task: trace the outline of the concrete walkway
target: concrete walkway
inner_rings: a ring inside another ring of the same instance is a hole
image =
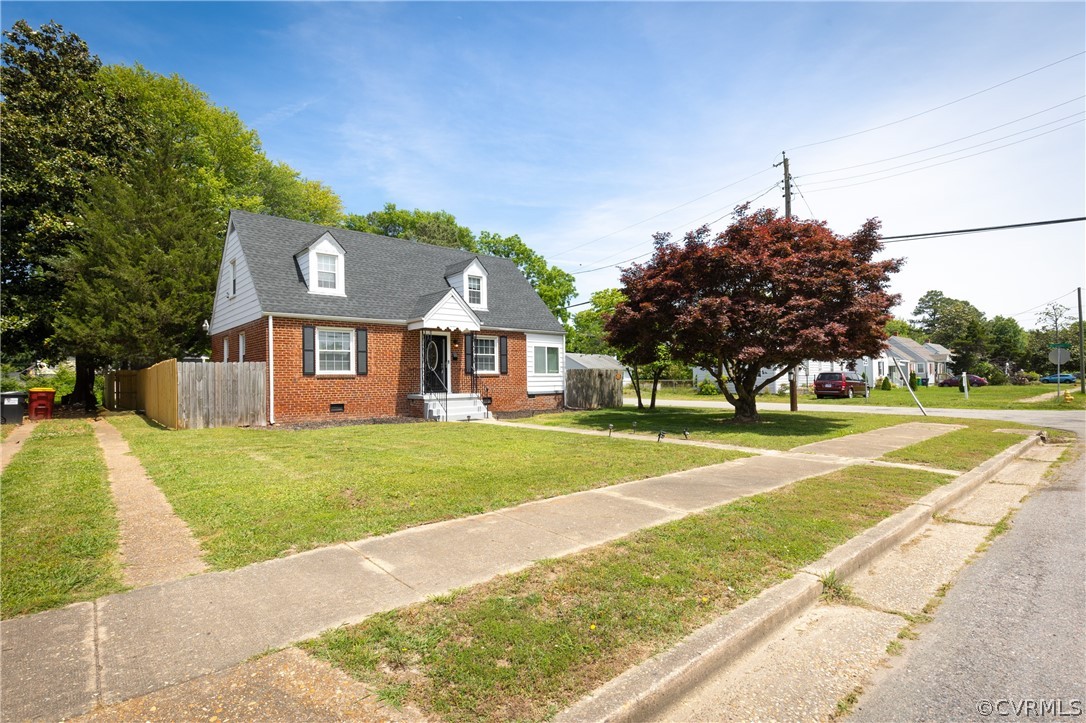
[[[224,670],[262,652],[311,637],[333,627],[524,568],[537,560],[565,555],[714,506],[863,461],[802,453],[765,455],[531,503],[496,512],[409,529],[386,536],[332,546],[231,571],[200,575],[158,584],[53,611],[4,621],[0,626],[3,643],[3,720],[69,717]],[[901,447],[933,436],[935,425],[907,425],[896,438]],[[852,436],[856,449],[863,449],[886,430]]]
[[[125,584],[136,587],[177,579],[206,571],[199,544],[186,524],[176,515],[164,494],[148,477],[140,461],[132,455],[128,444],[117,429],[104,420],[95,420],[92,425],[107,466],[113,499],[117,509],[120,537],[120,553]]]
[[[35,422],[25,421],[24,423],[15,427],[12,431],[0,444],[0,473],[7,466],[16,453],[22,449],[22,445],[30,436],[33,432],[36,424]]]

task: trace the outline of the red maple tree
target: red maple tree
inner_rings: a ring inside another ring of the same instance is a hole
[[[837,236],[822,222],[781,218],[770,208],[751,213],[741,206],[732,225],[713,238],[707,225],[687,234],[681,244],[670,241],[670,234],[657,234],[653,258],[623,270],[621,280],[627,301],[618,306],[606,325],[612,345],[647,358],[658,344],[665,344],[673,358],[708,369],[734,410],[736,422],[758,422],[756,394],[805,360],[853,360],[878,353],[885,347],[885,325],[899,297],[887,291],[890,274],[900,270],[902,259],[872,260],[881,247],[878,221],[872,218],[850,236]],[[758,382],[761,369],[780,370]],[[728,389],[725,380],[734,383],[734,393]]]

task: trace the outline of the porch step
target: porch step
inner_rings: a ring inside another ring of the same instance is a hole
[[[442,408],[442,402],[433,395],[427,395],[425,401],[425,418],[440,421],[465,421],[469,419],[483,419],[488,416],[486,407],[482,402],[481,395],[463,394],[449,394],[445,408]]]

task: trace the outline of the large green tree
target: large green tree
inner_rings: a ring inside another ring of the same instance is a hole
[[[428,244],[472,251],[478,250],[473,232],[468,228],[457,223],[455,216],[445,211],[427,211],[416,209],[411,211],[399,208],[393,203],[386,203],[383,209],[371,212],[365,215],[351,214],[344,219],[343,225],[349,229],[378,234],[395,238],[402,238]]]
[[[1017,367],[1021,365],[1026,351],[1028,336],[1026,332],[1014,318],[1001,316],[997,316],[988,321],[988,357],[991,362],[1005,369],[1011,366]]]
[[[567,350],[574,353],[617,355],[617,351],[609,342],[604,326],[607,319],[626,298],[618,288],[608,288],[593,293],[590,297],[590,308],[573,314],[572,326],[567,339]]]
[[[97,362],[139,366],[188,353],[204,352],[208,342],[200,321],[210,316],[219,251],[221,218],[213,190],[194,181],[180,159],[183,152],[168,133],[161,133],[147,148],[144,156],[134,162],[125,178],[105,174],[97,179],[86,199],[79,206],[76,217],[84,233],[84,243],[75,247],[58,263],[64,287],[55,321],[57,343],[76,350]]]
[[[85,198],[94,177],[104,173],[122,174],[127,158],[141,135],[143,124],[124,95],[107,91],[100,77],[101,62],[78,36],[65,32],[60,24],[50,22],[36,30],[20,19],[3,36],[0,88],[3,93],[0,128],[3,144],[3,165],[0,183],[3,205],[0,226],[3,242],[2,267],[4,356],[27,363],[39,358],[57,358],[60,352],[51,343],[54,310],[63,288],[55,273],[55,262],[71,245],[83,243],[83,229],[69,219],[78,203]]]

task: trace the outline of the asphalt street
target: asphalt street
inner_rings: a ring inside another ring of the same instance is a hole
[[[987,419],[1007,421],[1075,432],[1081,438],[1086,439],[1086,412],[1080,410],[1070,411],[1044,410],[993,410],[926,408],[928,416]],[[824,404],[800,403],[799,412],[842,412],[915,416],[924,416],[918,408],[859,404]],[[657,399],[656,406],[733,409],[726,401],[711,401],[676,399]],[[762,411],[789,411],[788,402],[764,402],[759,400],[758,409]],[[624,404],[636,407],[636,398],[624,398]]]
[[[849,720],[868,721],[1022,720],[1043,719],[1086,720],[1086,474],[1086,460],[1080,447],[1077,461],[1063,466],[1057,481],[1034,492],[1014,518],[1011,530],[997,539],[985,554],[964,570],[936,612],[934,621],[920,629],[920,639],[907,645],[905,655],[867,689]]]

